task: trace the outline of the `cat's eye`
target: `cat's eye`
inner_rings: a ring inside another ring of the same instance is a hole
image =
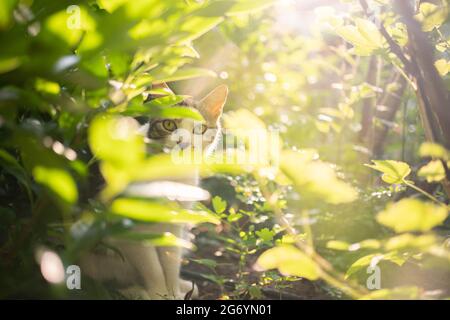
[[[197,135],[203,134],[207,131],[208,127],[204,124],[200,125],[198,125],[194,127],[193,132],[195,134],[199,134]]]
[[[162,125],[164,129],[171,132],[176,130],[177,128],[177,124],[172,120],[163,120]]]

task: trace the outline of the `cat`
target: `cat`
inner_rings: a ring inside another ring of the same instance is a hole
[[[144,299],[183,299],[189,291],[192,298],[198,294],[198,289],[194,284],[180,278],[180,269],[182,257],[182,249],[178,247],[154,247],[141,244],[115,240],[111,244],[120,251],[121,256],[115,252],[109,252],[105,254],[89,254],[82,259],[81,267],[84,272],[94,279],[102,281],[114,281],[125,289],[121,291],[126,297]],[[149,141],[159,143],[167,149],[197,149],[206,150],[206,154],[212,153],[219,140],[221,132],[220,120],[228,94],[228,88],[224,85],[220,85],[198,102],[190,98],[181,102],[178,106],[196,109],[204,118],[204,123],[185,118],[181,119],[168,119],[160,118],[152,119],[140,130],[147,133]],[[152,224],[139,226],[136,231],[151,233],[160,233],[169,232],[180,238],[184,237],[186,226],[178,224]],[[198,174],[194,171],[190,179],[178,180],[168,176],[167,180],[198,186],[199,182]],[[159,85],[167,90],[171,90],[164,84]]]

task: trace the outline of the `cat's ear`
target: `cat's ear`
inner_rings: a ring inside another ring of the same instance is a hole
[[[208,121],[217,122],[221,115],[228,95],[228,87],[225,85],[220,85],[213,90],[205,97],[200,101],[200,107],[203,114]]]

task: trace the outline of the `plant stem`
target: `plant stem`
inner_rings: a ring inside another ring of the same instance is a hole
[[[285,217],[280,207],[276,203],[275,201],[271,201],[272,198],[270,193],[263,182],[260,177],[256,177],[264,197],[269,200],[268,203],[273,210],[276,218],[281,226],[285,228],[286,232],[294,238],[296,246],[311,258],[321,269],[321,278],[329,284],[337,288],[347,294],[351,297],[356,299],[360,298],[368,293],[366,289],[357,284],[353,284],[349,283],[342,274],[335,270],[331,264],[314,250],[313,247],[301,241],[298,237],[297,231],[293,228]],[[310,234],[312,240],[312,233],[311,235]]]
[[[411,188],[424,195],[433,201],[441,205],[448,206],[446,205],[440,201],[435,197],[429,193],[416,186],[413,184],[406,181],[405,180],[405,185]]]

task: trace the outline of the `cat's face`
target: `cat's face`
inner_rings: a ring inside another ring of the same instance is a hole
[[[191,99],[186,100],[180,105],[189,108],[196,109],[205,119],[204,123],[190,119],[169,119],[161,118],[151,119],[149,124],[148,137],[153,140],[159,142],[167,148],[171,150],[176,147],[180,149],[185,149],[190,148],[197,149],[201,148],[204,151],[214,146],[220,133],[220,119],[226,100],[228,93],[228,89],[224,84],[216,88],[200,101],[195,101]]]

